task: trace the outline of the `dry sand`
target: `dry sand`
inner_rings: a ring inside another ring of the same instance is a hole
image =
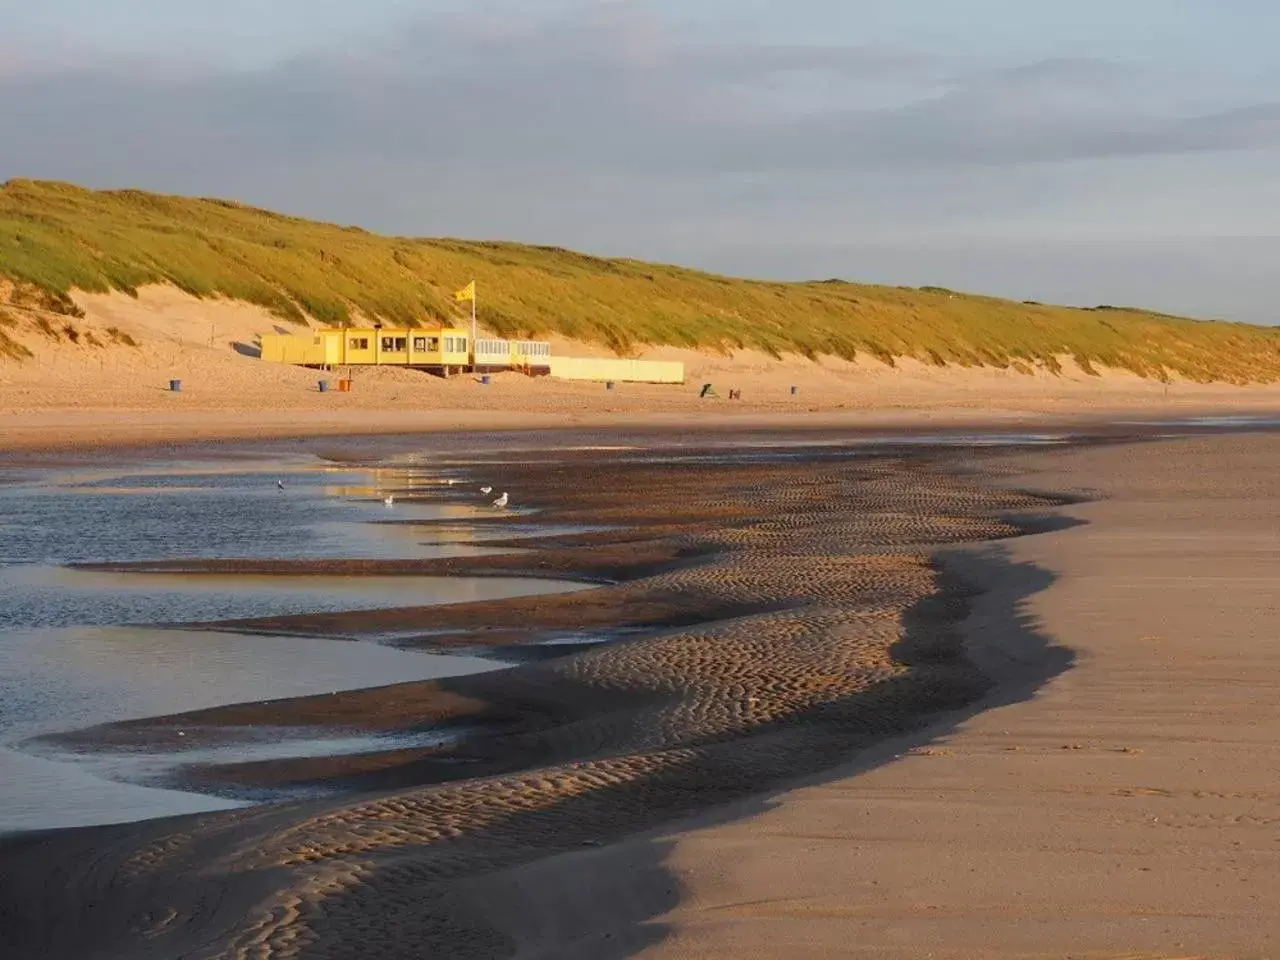
[[[680,892],[679,904],[654,920],[648,958],[786,958],[1273,957],[1280,954],[1280,922],[1273,908],[1280,809],[1280,656],[1275,627],[1280,546],[1276,523],[1280,437],[1257,435],[1019,457],[1017,480],[1053,488],[1099,488],[1107,499],[1070,508],[1087,526],[1006,542],[1008,559],[1054,573],[1046,589],[1021,600],[1037,574],[1010,577],[1007,568],[979,601],[965,630],[979,665],[1014,685],[1043,667],[1018,661],[1033,632],[1070,646],[1077,664],[1027,699],[991,709],[928,741],[891,745],[889,763],[784,795],[770,811],[663,838],[664,862]],[[631,889],[619,880],[642,851],[636,846],[608,852],[581,883],[572,863],[542,864],[506,886],[514,916],[526,904],[554,912],[555,899],[537,886],[564,878],[581,901],[529,926],[530,936],[573,926],[601,930],[595,910],[636,921],[662,899],[655,885],[673,881],[657,872],[648,889]],[[980,577],[984,566],[958,557],[953,565]]]
[[[198,439],[434,431],[452,429],[662,425],[684,429],[765,420],[822,426],[1030,422],[1098,415],[1280,410],[1280,386],[1242,388],[1177,382],[1168,386],[1114,370],[1088,377],[1067,360],[1064,376],[1028,375],[997,369],[940,369],[905,360],[892,369],[875,360],[774,358],[744,350],[723,357],[670,348],[652,349],[641,356],[684,361],[688,380],[684,386],[620,384],[610,393],[601,385],[502,374],[486,387],[467,375],[446,380],[414,372],[389,369],[358,369],[353,393],[319,393],[317,371],[262,363],[253,356],[261,333],[296,330],[259,308],[235,302],[198,300],[169,287],[148,287],[135,299],[120,294],[75,296],[88,315],[82,320],[53,319],[58,329],[69,321],[79,332],[80,344],[51,339],[24,325],[17,336],[36,356],[23,362],[0,358],[0,447],[57,447]],[[555,351],[570,355],[604,355],[602,346],[556,341]],[[110,328],[134,338],[140,346],[89,346],[87,335],[111,345]],[[700,400],[697,393],[705,382],[713,382],[722,400]],[[183,380],[181,393],[168,392],[169,379]],[[742,391],[741,401],[726,400],[730,388]]]

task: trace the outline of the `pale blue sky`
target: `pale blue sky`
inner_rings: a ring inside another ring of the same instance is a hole
[[[220,196],[399,233],[503,237],[686,262],[726,271],[943,285],[1045,300],[1145,303],[1167,309],[1272,322],[1271,262],[1280,239],[1280,72],[1271,49],[1280,33],[1280,4],[1258,0],[689,0],[0,0],[0,177],[31,176]]]

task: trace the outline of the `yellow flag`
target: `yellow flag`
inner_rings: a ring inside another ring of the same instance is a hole
[[[465,287],[455,292],[455,300],[459,302],[472,301],[476,300],[476,285],[474,280]]]

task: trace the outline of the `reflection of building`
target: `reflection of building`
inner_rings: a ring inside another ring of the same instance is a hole
[[[683,363],[610,358],[552,357],[549,342],[482,338],[472,344],[467,330],[452,328],[437,329],[376,327],[320,329],[297,335],[283,334],[263,334],[261,358],[265,361],[321,368],[349,366],[398,366],[448,375],[457,372],[491,373],[507,370],[573,380],[664,383],[684,383]]]
[[[437,329],[376,327],[363,328],[319,329],[303,335],[279,334],[263,335],[261,356],[264,361],[314,367],[377,365],[400,366],[446,374],[467,370],[486,372],[513,369],[536,375],[549,373],[550,345],[544,342],[488,339],[476,341],[473,366],[470,338],[466,330],[449,328]]]

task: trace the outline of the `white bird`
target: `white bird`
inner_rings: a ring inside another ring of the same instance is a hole
[[[509,500],[508,493],[504,491],[497,499],[493,501],[493,506],[500,509],[503,509],[507,507]]]
[[[485,495],[491,494],[493,490],[493,486],[486,486],[481,488],[480,487],[480,492]]]
[[[284,485],[282,481],[281,480],[277,480],[277,484],[276,484],[278,489],[282,490],[284,489]]]
[[[394,502],[394,495],[388,495],[383,501],[385,505],[389,507],[393,506]]]

